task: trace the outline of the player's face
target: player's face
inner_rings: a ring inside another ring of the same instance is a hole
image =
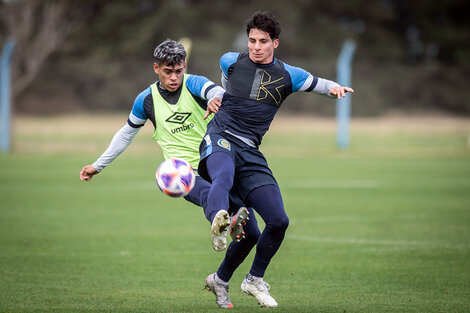
[[[271,39],[270,35],[266,32],[259,29],[254,28],[250,30],[248,37],[248,42],[249,56],[252,61],[256,63],[263,64],[267,64],[272,62],[273,60],[274,49],[278,47],[279,43],[279,39]]]
[[[168,91],[173,92],[177,90],[181,86],[183,79],[185,68],[185,62],[180,63],[180,64],[172,66],[167,65],[164,63],[160,65],[154,62],[154,71],[159,77],[160,82],[162,87]]]

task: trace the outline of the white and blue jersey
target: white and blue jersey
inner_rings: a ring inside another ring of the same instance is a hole
[[[226,91],[220,109],[208,126],[208,134],[226,132],[241,139],[250,145],[256,147],[260,145],[263,138],[283,101],[292,93],[299,91],[312,91],[327,95],[327,90],[333,86],[337,86],[336,83],[314,76],[303,69],[291,66],[275,58],[268,64],[257,64],[250,59],[248,53],[237,53],[229,52],[222,56],[220,63],[222,74],[222,84]]]

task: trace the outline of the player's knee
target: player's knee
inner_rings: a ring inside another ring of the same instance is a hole
[[[273,232],[280,233],[284,233],[287,229],[289,225],[289,218],[286,216],[288,215],[285,215],[281,216],[271,219],[270,223],[265,226],[270,228],[268,229]]]
[[[285,216],[281,219],[280,219],[278,227],[279,229],[285,232],[287,229],[289,225],[289,218],[286,216]]]

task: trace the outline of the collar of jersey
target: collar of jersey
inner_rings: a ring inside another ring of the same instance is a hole
[[[258,67],[263,68],[269,67],[275,64],[277,60],[274,56],[273,59],[273,61],[267,64],[263,64],[257,63],[252,60],[251,59],[248,54],[248,58],[250,61],[251,62]]]

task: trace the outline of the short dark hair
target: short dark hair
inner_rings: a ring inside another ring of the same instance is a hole
[[[169,39],[167,39],[156,47],[154,51],[155,62],[159,65],[164,64],[171,66],[178,65],[185,61],[186,56],[186,52],[184,46],[179,42]]]
[[[268,11],[256,11],[246,23],[246,27],[247,35],[249,35],[251,29],[256,28],[254,29],[259,29],[268,33],[271,39],[278,39],[279,35],[281,31],[280,23],[275,15]]]

